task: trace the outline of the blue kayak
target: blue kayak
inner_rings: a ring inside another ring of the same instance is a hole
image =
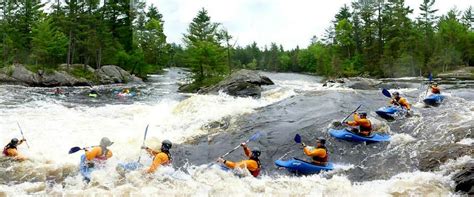
[[[328,165],[324,166],[319,166],[302,160],[297,158],[292,158],[294,159],[286,160],[277,160],[274,162],[276,166],[286,168],[288,171],[306,175],[318,173],[321,171],[329,171],[334,169],[334,165],[332,163],[328,163]]]
[[[376,111],[377,115],[385,119],[393,119],[397,116],[402,112],[405,111],[399,107],[391,106],[384,106],[386,107],[382,107],[377,110]]]
[[[120,163],[116,166],[120,168],[121,168],[126,171],[132,171],[137,170],[143,167],[144,166],[140,163],[136,162],[131,162],[127,163]]]
[[[366,137],[358,135],[345,129],[340,130],[330,129],[329,131],[330,135],[338,139],[349,140],[347,141],[364,142],[375,142],[390,141],[390,136],[388,135],[378,134],[376,133]]]
[[[445,97],[446,96],[444,96],[440,94],[433,94],[429,96],[422,101],[427,105],[431,105],[434,106],[440,105],[443,101]]]
[[[81,156],[80,165],[80,173],[84,178],[85,181],[90,182],[91,178],[91,174],[94,169],[95,168],[90,168],[86,165],[85,160],[86,159],[85,155],[83,155]]]

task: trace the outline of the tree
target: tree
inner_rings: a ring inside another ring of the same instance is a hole
[[[52,26],[51,18],[47,19],[44,19],[35,25],[32,30],[32,50],[31,57],[39,63],[45,65],[53,65],[59,61],[62,56],[66,53],[67,39],[65,35]]]
[[[228,67],[225,66],[226,58],[225,50],[220,44],[218,29],[219,24],[211,22],[211,19],[208,15],[207,11],[204,8],[199,11],[197,15],[190,24],[188,29],[188,33],[184,35],[184,42],[187,48],[186,52],[187,60],[187,64],[191,67],[194,74],[195,84],[200,86],[207,85],[220,81],[225,73],[227,73]]]
[[[434,52],[431,43],[433,43],[433,38],[434,30],[433,26],[435,22],[438,17],[434,15],[438,10],[432,8],[435,2],[435,0],[423,0],[423,2],[420,6],[419,8],[421,12],[421,16],[419,17],[418,18],[418,22],[424,32],[423,37],[424,42],[422,46],[424,47],[422,48],[423,54],[423,67],[427,66],[429,60]]]

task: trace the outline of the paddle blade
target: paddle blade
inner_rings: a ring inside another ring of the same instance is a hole
[[[261,135],[260,132],[257,132],[257,133],[250,137],[248,141],[253,141],[257,140],[260,136]]]
[[[391,98],[391,94],[390,93],[387,89],[383,89],[382,92],[383,95],[387,97]]]
[[[69,154],[75,153],[76,152],[82,149],[79,147],[73,147],[69,150]]]
[[[429,74],[428,78],[430,82],[433,80],[432,77],[432,73],[429,73]]]
[[[296,134],[294,138],[294,141],[297,143],[301,143],[301,136],[298,134]]]

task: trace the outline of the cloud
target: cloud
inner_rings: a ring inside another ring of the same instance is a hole
[[[297,46],[306,47],[309,43],[311,37],[315,35],[321,37],[333,19],[339,8],[346,4],[350,5],[351,0],[278,0],[149,0],[146,4],[154,4],[164,16],[165,25],[164,27],[168,42],[182,43],[182,34],[186,33],[188,25],[196,15],[199,9],[206,8],[213,22],[222,23],[229,31],[237,41],[238,45],[246,45],[255,41],[262,47],[273,42],[281,44],[286,48],[293,48]],[[474,4],[469,0],[438,0],[435,5],[439,10],[438,15],[443,14],[455,6],[461,11]],[[415,15],[419,13],[418,8],[422,0],[408,0],[406,4],[410,6],[415,11]]]

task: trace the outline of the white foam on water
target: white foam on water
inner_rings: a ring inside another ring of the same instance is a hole
[[[474,139],[472,138],[465,138],[460,141],[456,143],[459,143],[457,144],[470,145],[470,146],[474,145]]]

